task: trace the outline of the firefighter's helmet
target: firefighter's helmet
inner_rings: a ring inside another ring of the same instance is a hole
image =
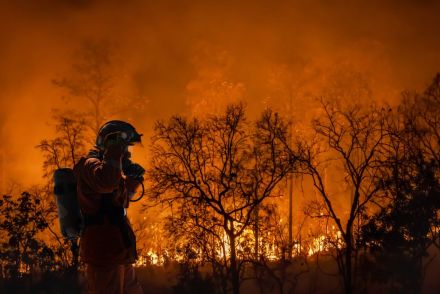
[[[101,150],[105,149],[104,148],[104,140],[107,135],[114,133],[120,133],[120,137],[126,141],[127,145],[133,145],[136,143],[140,143],[142,134],[139,134],[134,127],[130,124],[126,122],[118,120],[113,120],[105,123],[99,130],[97,135],[95,147]]]

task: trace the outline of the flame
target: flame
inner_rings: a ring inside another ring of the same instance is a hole
[[[343,248],[344,244],[341,232],[336,230],[335,226],[332,226],[328,233],[317,236],[307,240],[300,241],[296,240],[292,246],[292,257],[304,255],[305,254],[309,257],[319,253],[328,252],[336,248],[339,249]],[[283,250],[277,245],[276,236],[268,232],[267,237],[259,239],[259,254],[263,253],[266,259],[272,261],[276,261],[281,259]],[[236,239],[236,250],[238,258],[243,257],[247,254],[254,255],[255,242],[254,231],[251,229],[245,229],[242,235]],[[161,253],[150,248],[145,254],[141,255],[135,265],[138,267],[149,265],[155,265],[159,266],[164,265],[165,261],[164,256],[169,253],[165,250]],[[216,258],[220,260],[226,258],[230,257],[231,244],[227,235],[224,231],[221,238],[214,246],[216,246]],[[184,253],[174,252],[173,257],[173,261],[182,262],[186,259]],[[195,252],[197,256],[194,261],[202,261],[198,249],[194,247],[190,248]]]
[[[145,255],[140,255],[134,266],[137,267],[141,267],[149,265],[155,265],[160,266],[164,265],[165,261],[163,255],[160,255],[156,252],[150,249]]]
[[[326,236],[322,235],[314,239],[313,240],[310,246],[308,251],[308,255],[311,256],[319,252],[325,251],[326,249]]]
[[[307,252],[308,256],[311,256],[321,252],[327,252],[335,248],[339,249],[343,248],[344,244],[342,237],[342,233],[339,231],[332,235],[321,235],[315,238],[313,238],[309,246],[309,248]],[[334,229],[334,226],[331,228]]]

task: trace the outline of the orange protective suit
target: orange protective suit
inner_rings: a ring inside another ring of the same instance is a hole
[[[82,233],[80,241],[80,257],[87,265],[86,276],[88,287],[88,292],[93,294],[104,293],[142,293],[142,289],[136,279],[132,265],[136,259],[136,242],[134,234],[128,219],[125,215],[125,211],[129,203],[128,194],[134,191],[138,183],[128,178],[123,178],[121,170],[121,160],[124,152],[117,145],[104,153],[102,160],[94,157],[81,158],[73,169],[77,179],[77,194],[80,207],[85,219],[86,226]]]

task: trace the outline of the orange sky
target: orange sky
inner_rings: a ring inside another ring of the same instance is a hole
[[[440,2],[424,0],[378,1],[213,1],[65,0],[13,1],[1,0],[0,5],[0,132],[2,140],[0,148],[0,190],[5,190],[11,180],[27,186],[41,182],[42,156],[35,147],[41,139],[52,136],[51,109],[67,107],[61,97],[66,94],[52,84],[51,80],[66,73],[73,61],[73,54],[84,40],[107,40],[114,43],[119,60],[120,88],[148,102],[144,114],[136,119],[137,128],[148,136],[151,132],[154,120],[176,113],[198,114],[211,105],[222,105],[228,101],[245,100],[251,113],[256,113],[268,104],[282,108],[285,84],[290,85],[299,98],[297,105],[300,113],[307,113],[307,108],[304,99],[326,94],[334,87],[357,88],[357,82],[348,78],[353,71],[367,82],[373,93],[371,98],[392,103],[402,89],[422,89],[440,68]],[[213,87],[225,84],[226,91],[216,92]]]

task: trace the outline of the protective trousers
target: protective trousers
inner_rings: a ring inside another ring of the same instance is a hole
[[[136,277],[133,266],[130,264],[125,265],[103,266],[96,266],[87,264],[86,272],[87,290],[87,294],[143,294],[143,290]]]

